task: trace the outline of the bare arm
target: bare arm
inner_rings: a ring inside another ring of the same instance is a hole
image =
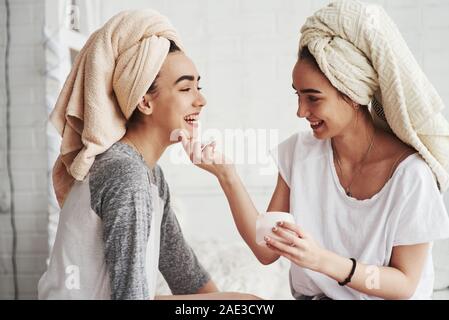
[[[256,296],[249,294],[233,292],[220,292],[214,282],[210,279],[203,287],[198,290],[196,294],[178,295],[164,295],[156,296],[154,300],[260,300],[260,298]]]
[[[267,212],[275,211],[286,212],[290,212],[290,189],[279,173],[278,175],[277,184],[274,192],[268,207]]]
[[[233,170],[221,175],[217,175],[220,184],[227,198],[235,223],[240,234],[260,262],[266,265],[273,263],[279,258],[279,255],[274,253],[270,249],[260,246],[256,242],[256,221],[259,214],[248,194],[239,176]],[[289,212],[289,194],[290,190],[279,174],[276,187],[269,205],[267,211],[278,211]]]
[[[253,252],[259,261],[264,264],[271,264],[280,257],[267,248],[260,246],[256,243],[256,221],[259,214],[235,169],[234,165],[222,154],[215,151],[215,144],[208,145],[203,148],[199,142],[194,139],[188,139],[182,132],[181,134],[183,147],[190,158],[197,166],[211,173],[216,176],[226,196],[237,228],[241,236]],[[289,212],[289,188],[280,175],[267,211],[282,211]]]
[[[409,299],[415,292],[424,266],[425,260],[429,252],[429,243],[400,246],[394,246],[389,266],[376,266],[363,264],[363,261],[357,262],[355,272],[350,282],[347,286],[360,292],[385,299]],[[338,282],[343,282],[348,276],[352,268],[352,262],[348,257],[344,257],[319,246],[309,234],[297,225],[287,222],[279,224],[274,233],[281,238],[294,245],[292,246],[273,239],[268,239],[267,243],[272,250],[288,259],[297,265],[326,275]]]
[[[156,296],[156,300],[256,300],[260,299],[260,298],[250,294],[239,293],[233,292],[219,292],[219,291],[214,282],[211,280],[198,290],[196,294],[184,295],[174,295],[160,296]]]
[[[262,299],[254,295],[242,293],[232,292],[217,292],[215,293],[200,294],[182,295],[160,296],[156,296],[155,300],[262,300]]]
[[[417,287],[429,248],[429,243],[415,245],[401,246],[394,247],[391,260],[390,266],[386,267],[370,266],[361,263],[357,263],[356,270],[352,279],[348,286],[363,293],[379,297],[385,299],[409,299],[414,293]],[[329,252],[326,256],[323,272],[332,278],[337,281],[342,281],[347,277],[352,266],[351,260]]]

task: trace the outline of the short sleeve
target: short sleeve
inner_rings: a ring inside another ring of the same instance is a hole
[[[288,138],[282,142],[275,148],[270,151],[270,153],[278,168],[279,173],[289,187],[290,187],[291,183],[292,164],[299,133],[296,133]]]
[[[142,299],[146,300],[150,298],[150,294],[147,282],[145,268],[146,246],[149,233],[152,210],[151,198],[147,186],[147,174],[144,168],[137,164],[119,159],[112,161],[106,169],[91,174],[91,203],[92,207],[102,221],[105,262],[109,272],[111,295],[111,300],[131,300]]]
[[[449,238],[449,219],[442,196],[439,191],[431,170],[421,158],[418,163],[414,166],[406,173],[404,173],[404,195],[402,200],[402,206],[400,210],[394,239],[393,246],[404,245],[410,245],[429,242],[440,239]]]
[[[186,294],[194,294],[210,280],[210,276],[200,263],[193,250],[186,241],[171,204],[171,198],[168,184],[165,179],[161,168],[157,166],[156,171],[156,175],[160,188],[160,192],[165,203],[162,223],[161,228],[161,246],[159,258],[159,269],[173,294],[177,295]]]

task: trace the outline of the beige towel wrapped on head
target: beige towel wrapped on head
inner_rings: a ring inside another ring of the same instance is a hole
[[[321,70],[335,87],[359,104],[366,105],[372,102],[373,115],[377,124],[382,124],[393,131],[399,139],[415,148],[427,162],[435,175],[441,191],[446,191],[449,186],[449,125],[441,112],[444,108],[443,102],[420,68],[394,23],[380,6],[364,3],[354,0],[343,0],[334,2],[316,12],[313,16],[308,18],[301,30],[300,48],[307,47],[316,60]]]
[[[84,180],[97,155],[105,151],[113,144],[122,138],[126,131],[126,122],[156,77],[168,53],[171,39],[182,49],[182,45],[176,31],[166,17],[153,10],[122,11],[112,18],[101,28],[91,35],[79,54],[59,96],[55,108],[50,116],[51,121],[62,136],[62,143],[60,153],[53,170],[53,183],[58,201],[61,207],[74,179]]]

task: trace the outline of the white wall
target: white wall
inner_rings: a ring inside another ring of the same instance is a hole
[[[329,1],[261,0],[256,1],[240,0],[221,1],[217,0],[193,0],[180,2],[175,0],[151,1],[130,0],[125,2],[103,1],[102,14],[103,22],[120,10],[151,7],[168,16],[180,33],[190,55],[196,64],[202,77],[202,86],[209,105],[204,108],[203,128],[231,129],[235,128],[254,129],[278,129],[280,141],[300,128],[306,128],[305,122],[296,118],[296,99],[291,88],[291,70],[294,65],[301,26],[307,17]],[[449,10],[449,0],[431,0],[415,1],[411,0],[391,1],[369,1],[382,4],[396,22],[424,70],[436,86],[444,101],[449,101],[449,88],[445,83],[449,68],[449,45],[446,40],[449,29],[449,19],[445,18]],[[195,233],[199,237],[205,238],[216,235],[228,240],[238,239],[224,196],[214,178],[192,166],[171,164],[168,152],[161,162],[173,193],[185,213],[182,222],[188,235]],[[245,165],[238,168],[259,210],[265,210],[274,187],[276,174],[265,176],[259,174],[260,165]]]
[[[17,0],[11,1],[11,35],[9,64],[10,68],[12,139],[12,168],[15,191],[14,196],[18,236],[17,251],[17,264],[19,275],[20,298],[35,298],[37,281],[45,268],[45,260],[47,256],[47,163],[45,90],[43,73],[45,60],[43,47],[44,1]],[[12,233],[10,225],[8,181],[6,171],[6,115],[5,76],[6,12],[4,1],[0,2],[0,156],[0,207],[6,208],[7,213],[0,213],[0,299],[13,298],[13,289],[11,259],[12,245]]]
[[[198,67],[208,104],[204,111],[204,127],[221,129],[243,128],[278,129],[280,141],[300,128],[306,128],[305,124],[296,118],[296,99],[291,88],[291,69],[295,60],[300,27],[308,15],[328,1],[299,0],[191,0],[187,1],[165,0],[143,0],[111,1],[98,2],[103,22],[120,10],[151,7],[167,15],[180,32],[189,53]],[[44,65],[42,28],[44,16],[43,1],[12,0],[11,86],[13,117],[13,167],[16,196],[17,222],[19,231],[18,261],[21,298],[35,297],[37,280],[44,269],[47,243],[46,226],[47,196],[45,122],[46,115],[42,72]],[[449,102],[449,89],[445,78],[449,73],[449,45],[446,40],[449,33],[449,0],[384,0],[375,2],[383,4],[397,23],[417,58],[445,101]],[[170,164],[168,152],[161,162],[172,192],[183,212],[181,222],[188,237],[206,238],[218,235],[227,241],[239,239],[234,226],[225,200],[214,178],[192,166]],[[277,175],[261,176],[257,165],[239,166],[239,170],[259,210],[265,210]],[[5,120],[4,67],[5,31],[4,3],[0,3],[0,84],[2,88],[0,94],[0,195],[7,191],[5,180]],[[10,259],[11,237],[8,215],[0,214],[0,298],[12,298],[12,289]]]

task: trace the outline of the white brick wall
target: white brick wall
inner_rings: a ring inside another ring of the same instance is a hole
[[[12,167],[15,190],[16,227],[18,232],[17,257],[19,299],[36,298],[37,281],[45,268],[45,260],[48,254],[47,245],[47,190],[46,186],[47,158],[45,126],[46,122],[45,95],[43,73],[45,60],[42,35],[44,20],[44,1],[12,0],[10,4],[11,13],[10,18],[11,30],[10,57],[9,61],[10,75],[12,148]],[[4,67],[6,38],[6,9],[3,0],[0,5],[0,68],[1,72],[0,113],[0,181],[0,194],[8,192],[6,168],[6,128]],[[0,299],[9,299],[13,297],[13,283],[11,257],[12,251],[12,234],[9,214],[2,213],[0,217]]]
[[[108,1],[101,0],[99,4],[103,22],[122,9],[153,7],[167,15],[180,32],[188,50],[203,77],[202,85],[209,104],[204,111],[205,128],[264,128],[279,129],[281,140],[299,128],[305,128],[304,124],[295,118],[296,100],[291,88],[291,69],[295,61],[300,26],[308,15],[328,1],[299,0],[191,0],[187,1],[165,0],[146,0]],[[21,298],[34,298],[36,293],[36,281],[44,269],[46,250],[46,170],[44,81],[42,75],[44,68],[42,29],[44,18],[44,1],[11,0],[12,17],[11,68],[11,85],[13,144],[13,175],[16,191],[17,224],[19,229],[18,262]],[[447,85],[449,44],[446,40],[449,33],[449,0],[378,0],[373,2],[382,4],[395,20],[417,58],[445,101],[449,103],[449,89]],[[173,194],[182,210],[181,222],[188,236],[210,237],[219,234],[226,241],[238,239],[226,202],[214,178],[194,167],[170,164],[168,152],[161,161]],[[0,5],[0,87],[0,193],[8,188],[5,182],[5,133],[4,60],[5,32],[4,6],[3,1]],[[12,289],[10,259],[11,235],[8,215],[0,215],[0,298],[12,298]],[[238,167],[259,210],[265,210],[275,181],[275,176],[260,176],[256,165]]]
[[[294,0],[274,1],[270,0],[260,1],[239,0],[227,1],[214,0],[202,1],[187,1],[180,6],[171,6],[171,2],[153,1],[151,5],[169,17],[184,39],[189,53],[203,76],[202,84],[209,104],[204,111],[204,128],[270,128],[279,130],[281,140],[299,128],[304,128],[304,123],[296,118],[296,99],[291,90],[291,70],[295,60],[300,28],[308,15],[330,1],[298,1]],[[448,13],[449,0],[441,1],[427,0],[417,1],[409,0],[393,1],[380,0],[371,2],[383,5],[396,22],[419,62],[439,91],[444,101],[449,101],[449,89],[446,84],[449,46],[446,40],[449,29],[445,17]],[[196,168],[181,166],[172,166],[165,156],[162,162],[173,192],[186,210],[185,228],[190,233],[196,233],[200,226],[202,236],[208,237],[218,233],[224,225],[229,231],[234,229],[227,205],[223,200],[218,206],[216,200],[223,197],[216,181]],[[261,210],[265,209],[272,191],[275,176],[260,176],[258,167],[253,165],[240,167],[243,178],[256,198],[256,206]],[[125,4],[110,5],[103,8],[103,20],[118,11],[125,8]],[[210,196],[206,201],[201,190],[192,195],[192,190],[201,189],[206,186]],[[141,1],[127,1],[126,8],[140,7]],[[235,239],[236,232],[221,233],[225,239]],[[191,18],[203,14],[201,19]],[[214,208],[213,212],[204,208]]]

